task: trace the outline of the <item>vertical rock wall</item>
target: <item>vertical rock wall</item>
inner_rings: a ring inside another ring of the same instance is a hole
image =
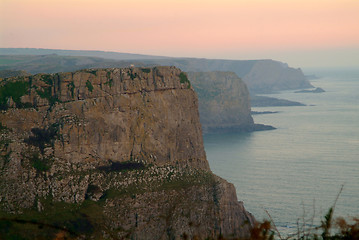
[[[220,235],[235,237],[248,237],[254,219],[237,199],[234,187],[211,172],[205,155],[199,118],[197,98],[185,73],[174,67],[158,67],[154,68],[138,68],[83,70],[71,73],[43,74],[6,79],[0,82],[0,133],[0,214],[7,219],[26,219],[31,216],[32,221],[39,224],[46,223],[29,234],[35,239],[46,234],[53,236],[61,233],[75,238],[138,239],[177,239],[184,237],[216,238]],[[15,224],[10,224],[9,231],[3,233],[6,238],[17,232]],[[55,230],[48,226],[58,226]]]

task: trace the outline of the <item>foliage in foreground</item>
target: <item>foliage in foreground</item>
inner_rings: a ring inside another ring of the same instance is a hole
[[[0,217],[0,236],[7,237],[16,237],[10,239],[35,239],[51,239],[83,239],[95,235],[95,239],[102,239],[100,227],[108,234],[112,232],[106,228],[106,225],[93,222],[93,218],[103,223],[103,215],[100,207],[104,201],[97,203],[87,200],[81,205],[61,203],[48,203],[52,205],[50,214],[42,215],[43,222],[39,222],[34,220],[41,213],[31,210],[27,213],[23,219],[9,218]],[[320,226],[312,229],[298,229],[296,234],[292,236],[282,237],[275,224],[270,221],[257,222],[251,232],[251,238],[248,240],[277,240],[275,239],[286,240],[359,240],[359,218],[354,218],[349,221],[342,218],[332,219],[333,209],[335,208],[331,208],[325,216]],[[182,239],[189,239],[186,235],[182,235]],[[227,239],[220,236],[216,239],[223,240]],[[115,234],[110,237],[116,239]],[[196,237],[192,239],[200,239]]]
[[[278,239],[282,240],[286,239],[305,240],[359,240],[359,218],[355,217],[349,220],[345,220],[345,219],[341,217],[333,219],[333,215],[336,204],[339,197],[344,187],[342,186],[337,196],[333,205],[328,212],[324,217],[319,226],[312,228],[305,228],[305,223],[304,221],[302,227],[298,227],[297,232],[291,236],[283,237],[281,235],[268,212],[267,213],[271,221],[266,221],[256,224],[252,230],[251,235],[251,240],[271,240]]]
[[[285,239],[308,240],[359,240],[359,218],[353,218],[350,222],[340,217],[334,220],[334,222],[332,218],[333,208],[330,209],[321,224],[321,225],[315,228],[302,231],[302,229],[298,229],[295,235],[286,237],[282,237],[274,225],[270,221],[266,221],[256,224],[251,233],[251,240],[271,240],[278,239],[282,240]]]

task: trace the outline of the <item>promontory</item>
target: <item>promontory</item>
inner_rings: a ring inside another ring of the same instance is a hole
[[[244,209],[243,203],[238,201],[234,186],[211,172],[204,149],[196,95],[185,73],[174,67],[155,67],[151,68],[128,68],[90,69],[64,73],[40,74],[2,79],[0,83],[0,137],[0,227],[0,238],[51,239],[66,237],[73,239],[146,239],[215,238],[222,236],[229,238],[248,237],[255,218]]]

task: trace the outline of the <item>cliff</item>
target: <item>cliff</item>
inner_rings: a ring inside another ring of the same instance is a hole
[[[260,60],[255,62],[251,69],[247,74],[243,76],[243,80],[247,83],[248,87],[251,91],[259,93],[263,93],[284,90],[289,90],[307,88],[313,87],[306,78],[303,73],[301,69],[290,68],[287,64],[278,61],[268,60]]]
[[[188,75],[191,82],[197,94],[198,94],[200,119],[202,126],[204,132],[218,133],[229,132],[246,132],[276,129],[270,125],[255,124],[251,115],[250,95],[246,85],[234,72],[220,72],[189,72]]]
[[[1,133],[0,158],[0,224],[8,226],[0,233],[2,238],[17,236],[28,238],[52,238],[63,236],[74,238],[118,239],[125,238],[148,239],[170,239],[184,237],[216,237],[221,234],[227,237],[248,237],[254,219],[237,199],[233,185],[211,173],[204,151],[199,119],[197,98],[185,73],[174,67],[156,67],[152,68],[136,68],[85,70],[69,73],[43,74],[4,79],[0,85],[0,129]]]
[[[249,130],[253,129],[254,123],[251,114],[250,99],[248,90],[244,82],[233,72],[189,72],[188,75],[193,86],[198,95],[199,101],[199,110],[201,122],[204,131],[216,131],[219,129],[242,130]]]

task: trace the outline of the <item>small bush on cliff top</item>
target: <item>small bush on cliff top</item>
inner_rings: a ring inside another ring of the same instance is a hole
[[[180,83],[187,83],[188,84],[188,88],[192,87],[191,86],[190,82],[187,77],[185,73],[181,72],[179,76],[180,78]]]

